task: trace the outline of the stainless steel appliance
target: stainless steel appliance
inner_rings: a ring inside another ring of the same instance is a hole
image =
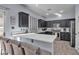
[[[70,34],[71,32],[70,36],[71,35],[70,45],[73,47],[75,47],[75,20],[74,20],[70,22]]]

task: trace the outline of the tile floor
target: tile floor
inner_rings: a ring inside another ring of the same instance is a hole
[[[58,40],[60,39],[58,37],[58,39],[54,41],[54,54],[57,55],[79,55],[79,54],[76,50],[75,48],[71,47],[69,42],[67,41]]]

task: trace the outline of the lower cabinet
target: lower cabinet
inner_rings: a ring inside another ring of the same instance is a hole
[[[41,48],[39,49],[46,50],[43,52],[47,51],[52,54],[54,54],[53,51],[54,51],[53,48],[53,43],[45,42],[32,39],[26,38],[21,38],[21,41],[35,46]],[[41,52],[41,54],[45,54],[43,53]]]
[[[70,33],[68,32],[60,32],[60,38],[61,40],[70,41]]]

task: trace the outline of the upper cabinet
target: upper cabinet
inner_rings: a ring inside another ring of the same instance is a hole
[[[53,25],[59,24],[59,27],[70,27],[70,20],[66,19],[68,20],[59,20],[49,21],[45,21],[41,19],[39,19],[38,22],[38,27],[46,27],[50,28],[55,26]]]
[[[30,22],[28,22],[29,18],[29,14],[22,12],[17,13],[19,14],[19,27],[28,27],[28,23]]]
[[[59,27],[70,27],[70,21],[68,20],[56,20],[52,21],[47,21],[47,27],[55,27],[55,25],[59,25]]]
[[[68,20],[63,20],[65,21],[61,21],[60,26],[61,27],[70,27],[70,21]]]
[[[47,27],[53,27],[53,22],[51,21],[47,21]]]
[[[47,23],[47,22],[41,19],[39,19],[38,22],[38,27],[46,27]]]

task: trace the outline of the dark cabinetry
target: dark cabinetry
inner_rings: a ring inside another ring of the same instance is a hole
[[[38,22],[38,27],[53,27],[55,23],[56,24],[61,24],[58,26],[63,27],[70,27],[70,21],[71,19],[59,20],[47,21],[45,21],[41,19],[39,19]]]
[[[60,32],[60,38],[61,40],[70,41],[70,33],[68,32]]]
[[[39,19],[38,22],[38,27],[46,27],[47,23],[47,22],[41,19]]]
[[[19,13],[19,27],[28,27],[28,23],[29,15],[28,14],[23,12],[19,12],[18,15]]]
[[[47,21],[47,27],[53,27],[53,22],[51,21]]]
[[[70,27],[70,21],[68,20],[56,20],[52,21],[47,21],[47,27],[53,27],[54,24],[60,24],[60,27]]]
[[[69,20],[65,20],[60,22],[60,27],[70,27],[70,21]]]

